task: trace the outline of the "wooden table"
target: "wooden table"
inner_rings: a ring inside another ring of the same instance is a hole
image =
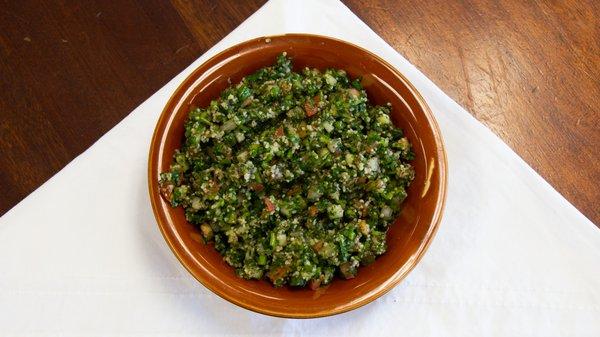
[[[347,6],[447,93],[499,136],[552,185],[596,224],[600,226],[600,2],[595,0],[571,1],[505,1],[485,0],[449,1],[443,0],[423,1],[347,0]],[[133,109],[238,25],[263,4],[263,0],[193,1],[178,0],[66,1],[36,0],[0,2],[0,214],[4,213],[54,174],[127,115]]]

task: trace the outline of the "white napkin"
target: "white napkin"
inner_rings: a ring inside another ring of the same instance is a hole
[[[0,336],[171,336],[222,335],[433,336],[600,336],[600,231],[553,189],[500,140],[452,100],[337,1],[270,1],[218,44],[162,88],[92,146],[0,219]],[[146,174],[148,148],[155,121],[173,90],[192,70],[220,50],[249,38],[287,32],[305,32],[333,36],[358,44],[383,57],[405,74],[425,97],[441,126],[449,158],[449,187],[445,215],[436,238],[420,264],[400,285],[377,301],[348,313],[323,319],[297,320],[274,318],[243,310],[211,293],[191,277],[173,256],[157,229],[148,198]]]

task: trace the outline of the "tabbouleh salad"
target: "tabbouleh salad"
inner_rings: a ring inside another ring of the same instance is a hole
[[[192,108],[185,124],[185,136],[181,149],[176,151],[169,171],[161,174],[159,183],[162,196],[174,207],[183,206],[188,221],[197,226],[206,242],[213,242],[216,249],[241,277],[247,279],[268,278],[274,285],[309,286],[313,289],[331,282],[335,274],[347,279],[355,276],[359,266],[369,264],[386,251],[386,232],[398,214],[408,186],[414,178],[414,171],[409,162],[414,157],[410,143],[399,128],[394,127],[390,118],[391,105],[371,106],[358,79],[351,79],[344,70],[336,69],[319,70],[306,68],[299,72],[293,72],[291,60],[284,52],[276,60],[276,64],[259,70],[226,89],[205,108]]]

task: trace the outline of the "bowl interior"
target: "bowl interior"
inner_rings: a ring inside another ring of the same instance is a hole
[[[252,40],[230,48],[207,61],[185,80],[169,101],[158,123],[151,146],[149,165],[150,195],[157,220],[165,238],[183,265],[202,283],[217,294],[243,307],[271,315],[294,317],[311,317],[328,315],[346,311],[367,303],[384,293],[404,277],[417,263],[430,241],[440,220],[445,194],[445,160],[442,143],[437,126],[424,102],[404,77],[382,60],[367,51],[342,41],[318,36],[294,34]],[[158,174],[169,169],[174,150],[181,145],[184,123],[191,106],[205,106],[231,83],[235,83],[259,68],[272,64],[276,56],[285,51],[292,58],[295,71],[307,66],[323,69],[330,67],[345,69],[351,77],[361,77],[370,101],[375,104],[392,103],[392,118],[395,125],[403,129],[413,146],[417,158],[412,162],[417,176],[410,187],[401,214],[387,234],[388,251],[369,266],[361,267],[356,278],[349,280],[336,279],[328,286],[316,291],[288,287],[276,288],[266,281],[249,281],[238,278],[214,248],[201,242],[198,230],[186,221],[182,208],[171,208],[159,195],[157,188]]]

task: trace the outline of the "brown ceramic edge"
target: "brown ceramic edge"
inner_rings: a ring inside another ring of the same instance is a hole
[[[356,309],[370,303],[388,292],[402,280],[414,269],[429,247],[439,227],[445,205],[447,193],[447,158],[440,128],[425,100],[410,81],[399,71],[379,56],[355,44],[339,39],[324,35],[292,33],[287,34],[256,37],[231,46],[223,50],[206,60],[204,64],[226,53],[233,47],[253,41],[268,38],[277,38],[295,36],[305,36],[331,40],[350,45],[370,55],[389,68],[397,75],[411,91],[419,105],[423,108],[424,114],[432,127],[434,137],[438,146],[436,158],[439,163],[438,172],[440,183],[438,194],[440,200],[437,204],[433,215],[430,228],[425,239],[418,248],[414,262],[406,269],[401,270],[381,285],[350,304],[314,313],[294,313],[265,309],[237,299],[220,292],[201,276],[194,273],[177,250],[171,238],[165,229],[159,208],[158,202],[160,198],[155,197],[158,193],[157,187],[152,174],[152,165],[153,159],[157,159],[157,149],[155,145],[159,134],[159,125],[163,124],[165,119],[169,118],[167,109],[171,104],[176,95],[188,80],[201,65],[191,72],[172,93],[156,123],[155,129],[151,140],[148,161],[148,177],[149,195],[154,215],[162,235],[171,250],[182,265],[194,278],[218,296],[234,304],[257,313],[284,318],[298,318],[302,319],[326,317],[343,313]]]

